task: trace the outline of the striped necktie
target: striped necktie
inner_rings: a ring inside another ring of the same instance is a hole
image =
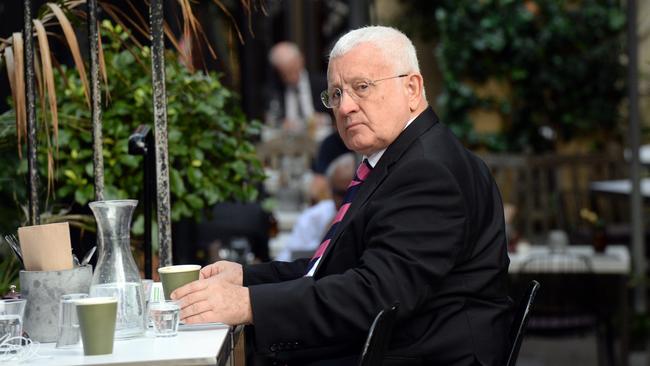
[[[326,250],[339,224],[343,219],[361,185],[366,179],[372,169],[367,159],[365,159],[359,166],[354,177],[348,186],[342,204],[333,220],[333,221],[322,242],[312,257],[308,265],[306,276],[313,276],[318,263]]]

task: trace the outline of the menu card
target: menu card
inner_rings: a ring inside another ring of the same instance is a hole
[[[73,265],[69,226],[68,222],[50,224],[20,227],[18,233],[25,269],[29,271],[52,271],[72,269]]]

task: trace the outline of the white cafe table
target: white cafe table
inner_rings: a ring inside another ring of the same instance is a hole
[[[231,354],[233,333],[230,327],[225,325],[218,325],[209,329],[203,330],[182,330],[174,337],[155,337],[150,330],[142,337],[132,339],[115,341],[113,353],[109,355],[85,356],[81,345],[65,349],[55,349],[55,343],[40,343],[38,350],[38,358],[23,363],[10,362],[6,365],[69,366],[80,365],[226,365]]]
[[[630,255],[627,247],[622,245],[608,245],[604,253],[596,253],[590,245],[569,245],[563,253],[571,255],[585,256],[589,259],[591,266],[590,271],[597,274],[615,274],[628,275],[631,269]],[[520,251],[513,253],[509,253],[510,261],[509,273],[519,273],[523,265],[529,260],[539,255],[545,255],[550,254],[550,250],[548,246],[544,245],[533,245],[524,251]],[[552,264],[546,269],[550,272],[554,272],[554,267]]]
[[[621,179],[617,180],[594,181],[590,183],[589,187],[592,192],[599,193],[623,196],[628,196],[631,194],[632,188],[631,180],[627,179]],[[640,185],[641,195],[646,199],[650,198],[650,178],[641,178]]]

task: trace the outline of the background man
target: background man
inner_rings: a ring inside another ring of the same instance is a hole
[[[346,190],[355,173],[356,167],[354,154],[348,153],[337,157],[327,169],[326,173],[328,189],[331,193],[331,199],[322,200],[304,211],[299,216],[283,251],[279,253],[276,259],[282,261],[288,261],[296,257],[296,253],[310,251],[309,256],[317,248],[330,225],[336,213],[341,207]]]
[[[502,203],[498,189],[485,164],[465,148],[441,122],[427,104],[415,50],[410,40],[399,31],[386,27],[366,27],[349,32],[338,41],[331,52],[328,69],[328,88],[322,95],[324,104],[333,110],[339,132],[346,146],[365,157],[348,189],[344,203],[314,257],[290,262],[276,262],[246,267],[226,262],[218,262],[202,269],[202,278],[175,291],[172,297],[181,301],[183,319],[187,322],[223,321],[229,324],[253,324],[251,336],[257,351],[290,363],[303,364],[316,360],[323,364],[339,365],[354,364],[371,322],[378,311],[398,301],[400,305],[386,360],[390,365],[501,365],[511,317],[507,286],[508,263]]]
[[[267,113],[267,119],[271,123],[281,123],[284,128],[293,131],[300,131],[304,130],[309,119],[319,118],[319,124],[323,118],[320,114],[316,117],[318,112],[325,112],[319,100],[319,92],[327,86],[324,77],[314,74],[309,74],[304,66],[304,58],[298,47],[293,43],[284,41],[274,45],[269,52],[269,61],[276,72],[277,76],[269,92],[270,98]]]

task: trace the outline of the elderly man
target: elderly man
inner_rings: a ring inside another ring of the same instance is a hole
[[[465,148],[441,122],[427,105],[415,50],[409,39],[397,30],[386,27],[366,27],[349,32],[338,41],[331,52],[328,70],[328,88],[322,95],[323,103],[333,110],[338,130],[347,146],[365,157],[348,189],[348,194],[323,242],[312,258],[290,262],[275,262],[242,268],[238,264],[218,262],[202,269],[202,279],[177,290],[172,296],[182,302],[182,317],[187,322],[222,321],[231,324],[253,324],[253,338],[257,352],[266,353],[289,364],[307,364],[317,359],[322,364],[340,365],[353,364],[375,314],[396,301],[400,306],[384,364],[397,365],[502,365],[510,318],[511,303],[507,295],[507,257],[503,212],[499,191],[485,164]]]

